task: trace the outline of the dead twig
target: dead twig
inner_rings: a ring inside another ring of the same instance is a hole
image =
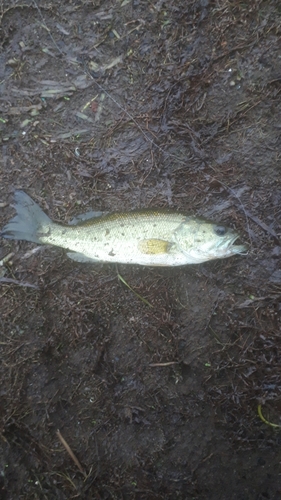
[[[0,284],[1,282],[6,283],[11,283],[24,287],[28,287],[36,289],[38,289],[40,288],[36,285],[31,284],[27,282],[21,282],[17,280],[11,278],[1,277],[0,280]]]
[[[152,363],[148,365],[151,367],[161,367],[170,366],[175,364],[179,364],[180,363],[175,361],[174,362],[170,362],[156,363]]]
[[[76,465],[85,478],[87,477],[86,473],[82,467],[79,461],[73,452],[68,444],[63,437],[60,432],[60,430],[57,430],[57,433],[56,433],[59,439],[66,450]]]
[[[280,246],[280,242],[278,236],[275,231],[266,224],[263,222],[256,216],[252,214],[247,210],[245,210],[245,214],[258,225],[266,232],[270,234]]]

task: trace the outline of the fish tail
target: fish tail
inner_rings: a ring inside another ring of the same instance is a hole
[[[40,237],[40,232],[44,232],[42,229],[54,224],[51,220],[35,202],[24,192],[18,189],[15,193],[15,202],[14,207],[17,213],[15,217],[9,221],[0,233],[1,237],[8,239],[24,240],[39,243],[41,242]]]

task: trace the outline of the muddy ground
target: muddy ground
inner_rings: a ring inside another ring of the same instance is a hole
[[[61,0],[1,1],[1,102],[0,228],[13,216],[13,190],[21,188],[34,198],[53,220],[66,222],[91,209],[110,211],[148,207],[168,207],[220,221],[235,228],[249,245],[249,254],[199,265],[163,269],[124,266],[79,264],[69,260],[63,250],[1,239],[0,254],[1,442],[0,475],[1,499],[141,499],[276,500],[281,498],[281,372],[280,312],[281,308],[280,224],[281,12],[279,0],[226,1]],[[76,464],[61,439],[61,435],[77,458]]]

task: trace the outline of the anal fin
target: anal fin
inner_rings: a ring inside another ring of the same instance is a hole
[[[101,262],[97,259],[91,258],[88,257],[83,254],[75,252],[67,252],[67,256],[71,259],[77,262],[86,263],[96,263]]]

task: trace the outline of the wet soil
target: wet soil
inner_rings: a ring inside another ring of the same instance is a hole
[[[281,357],[280,314],[281,310],[280,229],[281,10],[279,1],[178,0],[149,2],[141,0],[3,1],[1,5],[0,104],[1,151],[0,184],[0,228],[11,218],[14,189],[24,189],[54,220],[65,222],[90,209],[110,211],[148,207],[170,207],[234,226],[249,247],[248,255],[181,268],[156,269],[135,266],[87,265],[70,261],[63,250],[21,242],[0,240],[1,424],[0,483],[1,499],[141,499],[276,500],[281,498],[280,460],[281,456]]]

